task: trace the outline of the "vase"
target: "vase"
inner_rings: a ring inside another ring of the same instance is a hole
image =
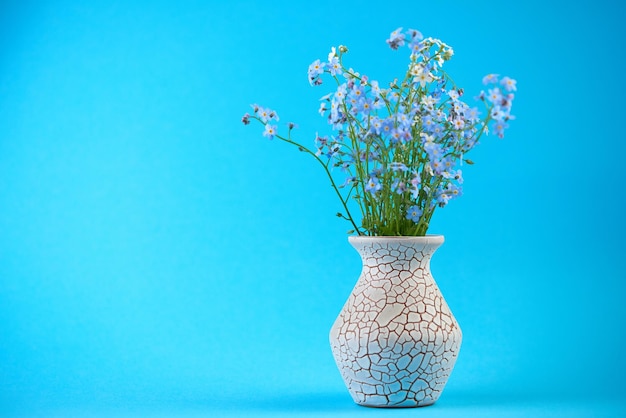
[[[445,239],[440,234],[421,237],[375,237],[355,236],[349,237],[349,242],[360,254],[363,265],[361,274],[353,290],[331,329],[330,338],[332,352],[342,377],[354,401],[360,405],[375,407],[414,407],[430,405],[437,401],[449,377],[457,358],[462,338],[461,330],[431,274],[430,267],[431,256]]]

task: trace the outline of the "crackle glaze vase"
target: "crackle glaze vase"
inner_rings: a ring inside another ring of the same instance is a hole
[[[445,239],[440,234],[421,237],[371,237],[357,236],[349,237],[349,241],[362,257],[363,268],[357,283],[331,329],[330,338],[332,352],[343,379],[354,401],[360,405],[376,407],[413,407],[430,405],[437,401],[448,379],[457,358],[462,338],[461,330],[432,276],[430,270],[430,258]]]

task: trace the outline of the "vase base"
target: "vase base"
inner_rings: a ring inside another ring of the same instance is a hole
[[[357,403],[357,405],[368,408],[387,409],[400,409],[419,408],[426,407],[434,404],[434,401],[429,403],[409,404],[375,404],[361,403]]]

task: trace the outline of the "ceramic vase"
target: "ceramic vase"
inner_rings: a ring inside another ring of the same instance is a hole
[[[361,274],[353,290],[331,329],[330,338],[332,352],[342,377],[354,401],[360,405],[376,407],[413,407],[430,405],[437,401],[451,373],[457,358],[462,338],[461,330],[432,276],[430,269],[431,256],[444,240],[440,234],[422,237],[371,237],[357,236],[349,237],[349,242],[360,254],[363,265]]]

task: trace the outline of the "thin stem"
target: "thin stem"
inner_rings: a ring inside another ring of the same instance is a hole
[[[283,141],[293,145],[297,147],[302,151],[307,153],[314,157],[320,164],[324,169],[331,183],[331,185],[334,190],[339,198],[346,213],[347,218],[351,223],[355,231],[360,235],[362,235],[359,228],[356,225],[345,200],[342,195],[334,180],[332,175],[326,163],[321,160],[318,155],[306,147],[288,138],[278,135],[274,135],[278,138]]]

